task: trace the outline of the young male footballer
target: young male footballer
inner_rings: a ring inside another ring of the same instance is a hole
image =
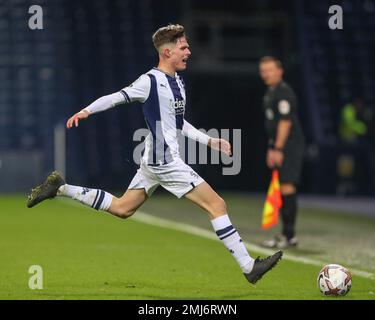
[[[97,210],[104,210],[117,217],[126,219],[134,214],[159,185],[179,198],[184,197],[203,208],[208,214],[215,232],[236,260],[248,281],[254,284],[267,272],[273,268],[282,257],[281,250],[265,259],[253,259],[248,253],[239,234],[230,221],[224,200],[189,166],[181,158],[179,153],[178,136],[182,134],[201,143],[205,144],[228,155],[232,155],[230,143],[222,139],[212,138],[198,130],[184,119],[186,98],[184,82],[176,72],[185,70],[191,54],[183,26],[170,24],[157,30],[152,37],[153,43],[159,55],[159,65],[143,74],[131,85],[115,93],[101,97],[85,108],[72,116],[67,122],[67,128],[78,127],[79,121],[95,114],[125,103],[138,102],[142,104],[144,117],[150,132],[145,141],[145,147],[140,166],[124,195],[118,198],[109,193],[102,190],[70,185],[66,183],[56,171],[46,178],[44,183],[32,190],[28,198],[27,206],[31,208],[42,201],[56,196],[69,197]]]

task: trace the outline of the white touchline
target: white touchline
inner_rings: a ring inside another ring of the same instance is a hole
[[[173,221],[162,218],[152,216],[152,215],[141,211],[137,211],[135,215],[131,219],[148,224],[184,232],[216,241],[220,241],[215,233],[204,229],[187,224]],[[284,253],[283,259],[295,262],[322,267],[329,263],[322,261],[316,260]],[[258,253],[266,255],[270,255],[275,252],[272,250],[263,248],[259,246],[248,242],[244,242],[248,250],[254,251]],[[369,279],[375,279],[375,275],[372,273],[356,269],[350,268],[351,273],[354,275]]]
[[[142,211],[137,211],[130,219],[156,226],[158,226],[191,234],[209,239],[216,241],[220,241],[215,233],[202,228],[197,227],[187,224],[173,221],[162,218],[156,217]],[[295,262],[322,267],[330,263],[327,262],[283,253],[283,259]],[[244,242],[248,250],[254,251],[258,253],[266,255],[270,255],[274,253],[274,250],[266,249],[257,245],[248,242]],[[351,273],[354,275],[369,279],[375,280],[375,274],[368,272],[356,269],[350,268]],[[69,202],[65,199],[57,199],[63,203],[68,205],[82,208],[82,205],[74,202]],[[89,207],[85,209],[90,210]]]

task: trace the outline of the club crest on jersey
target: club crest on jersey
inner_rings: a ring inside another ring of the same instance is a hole
[[[174,100],[170,99],[170,108],[175,111],[176,114],[180,114],[184,113],[185,107],[185,102],[184,100],[180,100],[176,99]]]

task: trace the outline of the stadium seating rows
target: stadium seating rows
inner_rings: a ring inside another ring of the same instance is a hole
[[[307,77],[307,81],[311,81],[314,93],[312,97],[320,119],[325,137],[335,138],[337,134],[337,125],[341,107],[355,97],[363,97],[369,107],[375,107],[375,62],[372,58],[375,54],[375,44],[373,37],[375,30],[375,21],[373,17],[375,10],[375,0],[356,0],[352,1],[340,1],[336,2],[343,7],[344,30],[329,30],[328,25],[328,5],[324,2],[303,1],[304,7],[302,12],[304,27],[304,43],[308,56],[303,58],[311,60],[311,72]]]
[[[151,57],[153,50],[150,38],[152,31],[152,11],[147,8],[149,1],[136,1],[118,0],[109,2],[100,0],[86,1],[71,1],[55,0],[51,6],[48,0],[33,1],[43,9],[43,30],[32,30],[28,28],[28,21],[31,16],[28,12],[29,0],[2,1],[0,9],[0,150],[41,150],[45,156],[44,161],[46,170],[53,168],[53,129],[59,123],[65,122],[68,116],[82,108],[100,96],[120,89],[129,84],[146,68],[151,67],[150,62],[146,57]],[[143,122],[139,108],[129,107],[121,111],[120,115],[111,112],[93,121],[93,125],[81,127],[83,134],[76,136],[72,133],[68,135],[68,147],[71,154],[79,154],[79,162],[89,164],[89,171],[94,172],[100,169],[101,158],[100,154],[106,154],[110,163],[121,170],[128,151],[126,144],[131,143],[131,131]],[[120,120],[124,116],[133,118],[132,122]],[[85,143],[81,140],[90,141],[94,140],[98,143]],[[115,144],[108,144],[107,141],[120,141]],[[130,141],[124,141],[122,137],[128,137]],[[72,166],[71,170],[80,171]]]

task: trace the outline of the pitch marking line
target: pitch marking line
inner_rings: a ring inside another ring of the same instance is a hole
[[[166,228],[174,230],[180,231],[209,239],[216,241],[220,241],[215,233],[202,228],[196,227],[191,225],[173,221],[157,217],[151,215],[142,211],[137,211],[136,214],[131,217],[131,219],[147,224]],[[299,256],[295,256],[284,252],[283,259],[295,262],[322,267],[328,263],[323,261],[307,258]],[[248,242],[244,242],[246,248],[250,251],[255,251],[263,255],[270,255],[274,253],[274,250],[266,249],[257,245]],[[349,268],[353,275],[359,276],[368,279],[375,280],[375,274],[357,269]],[[82,208],[82,205],[74,202],[70,202],[69,205]],[[68,202],[64,201],[66,199],[57,199],[68,205]]]
[[[209,239],[216,241],[220,241],[215,233],[198,227],[157,217],[151,215],[141,211],[137,211],[137,212],[131,219],[148,224],[152,225],[166,228],[179,231]],[[328,263],[323,261],[297,256],[286,253],[283,254],[283,259],[295,262],[322,267]],[[266,249],[257,245],[247,242],[243,242],[248,250],[257,252],[264,255],[270,255],[274,253],[274,250]],[[353,275],[359,276],[365,278],[375,280],[375,275],[369,272],[364,271],[356,269],[349,268]]]

